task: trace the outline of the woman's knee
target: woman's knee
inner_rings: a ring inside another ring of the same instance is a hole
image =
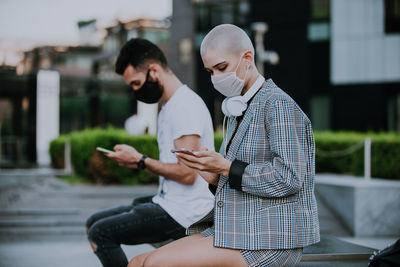
[[[132,258],[127,267],[143,267],[144,265],[143,266],[145,259],[153,252],[149,252],[137,256],[133,258]]]
[[[160,252],[160,251],[157,250],[147,256],[144,260],[142,264],[143,267],[168,267],[171,265],[167,262],[168,260],[165,256],[165,254]]]

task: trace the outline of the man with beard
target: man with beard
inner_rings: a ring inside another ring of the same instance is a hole
[[[159,160],[153,159],[141,153],[133,147],[124,144],[116,145],[113,153],[105,154],[110,158],[116,160],[120,166],[144,170],[159,176],[159,186],[157,195],[133,200],[132,204],[100,211],[92,215],[86,222],[88,238],[93,249],[103,266],[127,266],[128,262],[126,256],[121,248],[121,244],[133,245],[138,244],[160,242],[169,239],[178,239],[184,236],[186,228],[209,213],[213,206],[213,196],[208,189],[208,183],[199,176],[197,172],[181,163],[170,150],[175,149],[187,149],[191,151],[198,151],[202,149],[214,150],[214,145],[212,121],[207,108],[201,98],[179,80],[168,66],[167,61],[162,51],[155,45],[147,40],[136,38],[129,41],[122,47],[116,63],[116,71],[134,91],[137,100],[147,103],[155,103],[162,101],[163,105],[158,116],[158,134]]]

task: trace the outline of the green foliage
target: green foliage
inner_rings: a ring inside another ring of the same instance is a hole
[[[219,150],[221,146],[223,141],[223,137],[222,134],[215,134],[214,137],[214,141],[215,151],[219,152]]]
[[[364,151],[363,147],[348,155],[335,157],[323,157],[324,154],[334,151],[342,151],[360,143],[367,137],[372,137],[371,159],[372,169],[372,176],[379,178],[400,179],[400,134],[392,133],[367,133],[345,132],[315,132],[316,150],[316,172],[319,173],[325,172],[358,175],[363,175],[364,157]],[[60,162],[64,162],[64,144],[68,139],[71,144],[71,161],[74,169],[77,176],[88,177],[91,181],[95,180],[89,170],[90,160],[94,153],[97,145],[111,150],[116,144],[127,144],[132,146],[142,153],[149,155],[152,158],[158,159],[158,149],[156,137],[147,135],[135,136],[131,136],[123,130],[110,127],[106,129],[95,128],[60,136],[51,142],[50,147],[50,152],[53,166],[61,168]],[[118,183],[125,184],[137,184],[156,183],[159,178],[146,172],[122,167],[120,167],[113,161],[102,155],[102,160],[108,173],[117,178]],[[214,138],[215,142],[215,150],[219,151],[223,138],[221,134],[216,134]]]
[[[87,177],[84,177],[76,175],[62,175],[64,176],[59,176],[58,178],[63,181],[73,185],[79,184],[77,185],[85,184],[89,184],[90,181],[89,181]]]
[[[53,169],[54,168],[60,169],[64,168],[64,149],[66,141],[70,138],[66,135],[60,135],[59,137],[51,141],[49,150],[52,164]]]
[[[147,155],[152,158],[158,159],[158,150],[156,138],[153,136],[144,135],[138,136],[131,136],[123,130],[112,128],[105,129],[89,129],[79,132],[74,132],[70,134],[71,150],[71,162],[76,173],[79,175],[87,177],[90,176],[88,170],[89,160],[95,151],[97,146],[103,147],[112,150],[115,145],[120,144],[125,144],[133,146],[142,153]],[[128,168],[120,167],[115,161],[107,159],[104,155],[104,160],[107,170],[113,175],[126,181],[130,179],[137,180],[132,183],[153,183],[159,180],[158,178],[146,172],[135,170]]]

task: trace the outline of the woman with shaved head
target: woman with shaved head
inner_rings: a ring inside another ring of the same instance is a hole
[[[209,187],[215,196],[214,210],[187,230],[190,235],[151,252],[137,256],[130,261],[129,267],[146,266],[172,267],[211,266],[231,267],[252,266],[294,266],[301,261],[303,247],[319,242],[319,227],[314,190],[314,140],[310,121],[293,99],[282,90],[270,79],[265,80],[256,68],[254,61],[254,48],[248,36],[242,29],[230,24],[224,24],[213,28],[203,40],[200,51],[205,68],[211,75],[211,80],[216,90],[226,96],[221,108],[225,116],[223,129],[227,120],[227,131],[219,153],[205,150],[197,151],[192,155],[180,153],[176,156],[188,167],[198,170],[199,174],[209,183]]]

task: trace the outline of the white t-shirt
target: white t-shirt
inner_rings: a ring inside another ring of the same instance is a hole
[[[214,150],[214,141],[212,121],[208,110],[202,99],[184,84],[178,89],[162,108],[158,117],[158,133],[159,161],[166,163],[177,163],[177,158],[170,150],[175,148],[174,141],[179,138],[186,135],[200,135],[201,148],[208,148],[208,150]],[[159,176],[159,186],[157,195],[153,198],[153,202],[159,204],[173,219],[186,228],[205,216],[213,207],[214,197],[208,189],[208,183],[199,175],[193,185],[187,185]]]

